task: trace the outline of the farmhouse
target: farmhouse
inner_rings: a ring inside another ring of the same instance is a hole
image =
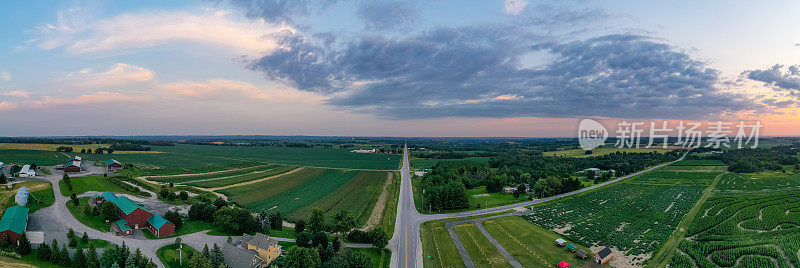
[[[35,174],[36,176],[35,170],[32,170],[30,165],[24,165],[19,173],[19,176],[17,177],[35,177]]]
[[[122,219],[112,224],[112,232],[126,236],[131,234],[134,229],[147,228],[157,237],[164,237],[174,234],[175,230],[175,225],[161,216],[152,213],[141,207],[125,196],[117,196],[107,191],[102,194],[92,197],[92,201],[96,204],[100,204],[104,202],[112,202],[116,207],[117,214]]]
[[[123,167],[121,163],[113,159],[108,159],[110,160],[106,160],[105,163],[106,169],[110,171],[120,169]]]
[[[244,234],[241,239],[241,246],[246,249],[250,250],[254,250],[257,252],[258,256],[264,263],[263,263],[265,267],[270,265],[271,261],[278,257],[281,253],[281,246],[277,244],[277,240],[270,238],[270,237],[257,232],[255,236],[251,236],[247,234]]]
[[[29,209],[21,206],[16,205],[6,209],[0,222],[0,239],[4,236],[8,237],[12,243],[17,244],[22,235],[26,232],[28,216]]]
[[[260,258],[255,250],[249,250],[245,249],[226,243],[220,248],[223,254],[223,258],[226,265],[231,268],[257,268],[268,267],[261,258]]]
[[[595,257],[595,262],[599,263],[597,264],[602,264],[607,262],[607,261],[611,259],[612,255],[612,250],[608,247],[606,247],[599,251]]]
[[[561,238],[559,238],[554,241],[560,246],[565,246],[566,242],[567,241]]]

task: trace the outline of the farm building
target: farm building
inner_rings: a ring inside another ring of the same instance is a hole
[[[565,246],[565,245],[567,241],[561,238],[559,238],[554,241],[560,246]]]
[[[504,187],[503,189],[503,193],[506,194],[513,194],[514,192],[517,188],[513,187]]]
[[[221,248],[224,257],[223,259],[227,267],[234,268],[257,268],[268,267],[261,258],[260,258],[255,250],[248,250],[225,242]]]
[[[17,244],[22,235],[26,232],[28,216],[29,209],[21,206],[16,205],[6,209],[0,222],[0,237],[5,236],[9,238],[12,243]]]
[[[565,268],[570,266],[570,264],[564,261],[562,261],[557,264],[560,268]]]
[[[92,197],[92,201],[96,204],[100,204],[107,201],[113,203],[116,207],[117,213],[122,220],[115,222],[112,226],[112,231],[122,235],[130,235],[134,229],[147,228],[157,237],[164,237],[174,234],[175,230],[175,225],[161,216],[152,213],[141,207],[131,200],[124,196],[117,196],[107,191],[102,194]]]
[[[566,244],[567,249],[572,252],[575,252],[577,247],[573,244],[568,244],[567,246]]]
[[[595,262],[599,263],[597,264],[602,264],[607,262],[607,261],[611,259],[613,251],[608,247],[606,247],[599,251],[595,257]]]
[[[357,153],[377,153],[377,150],[375,149],[368,149],[370,150],[364,149],[355,149],[357,150],[353,150],[350,152]]]
[[[73,161],[68,161],[68,162],[64,164],[63,169],[64,172],[80,172],[81,170],[81,161],[79,160],[71,160]]]
[[[18,177],[35,177],[36,173],[35,174],[35,170],[32,170],[30,165],[24,165],[20,171]]]
[[[585,259],[587,256],[587,252],[583,250],[577,250],[576,253],[576,255],[582,259]]]
[[[161,237],[170,235],[175,233],[175,225],[167,220],[161,216],[157,215],[153,215],[147,220],[148,224],[148,227],[153,234],[157,237]]]
[[[112,159],[110,159],[105,161],[105,165],[107,170],[115,170],[120,169],[123,167],[121,163],[116,160]]]
[[[244,234],[241,239],[241,246],[249,250],[255,250],[257,253],[259,258],[263,261],[263,265],[266,267],[276,258],[281,255],[281,246],[277,243],[278,241],[260,233],[256,233],[254,237],[247,234]]]

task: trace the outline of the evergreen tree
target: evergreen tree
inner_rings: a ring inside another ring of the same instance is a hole
[[[90,243],[89,245],[89,249],[87,252],[87,267],[91,268],[95,268],[99,266],[99,262],[97,250],[96,249],[94,243]]]
[[[5,249],[9,247],[11,243],[9,237],[5,235],[3,235],[1,239],[0,237],[0,249]]]
[[[206,243],[202,251],[202,255],[206,258],[208,258],[210,254],[209,251],[207,244]]]
[[[21,237],[18,242],[18,246],[17,247],[16,252],[23,256],[30,254],[31,250],[31,246],[30,242],[27,237],[27,236],[23,231],[23,233]]]
[[[63,266],[71,266],[71,259],[66,245],[64,245],[59,252],[58,257],[58,264],[62,265]]]
[[[83,249],[78,249],[74,254],[72,262],[72,267],[75,268],[85,268],[86,266],[86,257]]]
[[[89,239],[87,234],[88,233],[84,232],[82,237],[81,238],[81,242],[85,244],[88,244],[89,243]]]
[[[135,259],[133,256],[129,255],[125,262],[125,268],[136,268]]]
[[[51,252],[49,244],[43,243],[37,248],[37,254],[38,260],[47,262],[50,261]]]
[[[224,257],[222,252],[219,246],[215,243],[214,244],[213,248],[211,251],[209,257],[209,259],[214,267],[218,267],[220,264],[224,263]]]

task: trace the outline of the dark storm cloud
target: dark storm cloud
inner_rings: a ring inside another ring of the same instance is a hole
[[[412,23],[418,18],[418,13],[409,2],[391,1],[369,1],[364,3],[359,7],[358,16],[365,24],[365,29],[371,31],[390,31],[409,26]]]
[[[768,69],[761,69],[749,70],[742,72],[742,76],[749,79],[762,82],[766,84],[783,90],[787,90],[791,93],[796,94],[799,89],[800,91],[800,65],[794,65],[784,68],[784,65],[777,64]]]
[[[393,118],[475,117],[507,117],[530,116],[558,117],[600,116],[630,118],[662,118],[705,119],[726,112],[757,109],[758,105],[738,95],[720,92],[716,87],[719,77],[718,71],[674,48],[645,36],[628,34],[610,35],[570,42],[550,42],[527,45],[538,37],[516,27],[486,26],[482,27],[439,28],[416,36],[396,39],[373,35],[346,43],[337,49],[324,50],[297,36],[287,36],[282,43],[287,48],[252,62],[252,68],[264,72],[268,78],[281,81],[302,90],[331,95],[330,104],[376,115]],[[519,61],[526,53],[544,53],[555,60],[535,68],[525,67]]]

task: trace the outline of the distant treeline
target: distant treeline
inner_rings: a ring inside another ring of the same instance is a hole
[[[124,144],[135,145],[172,146],[174,146],[174,142],[168,141],[158,141],[136,140],[115,139],[109,138],[90,138],[88,137],[84,138],[80,137],[68,138],[20,138],[0,137],[0,143],[27,143],[50,144],[78,145],[97,144],[110,144],[119,146]]]
[[[700,148],[696,149],[692,152],[703,153],[703,152],[720,151],[717,153],[712,153],[708,155],[698,155],[691,157],[695,159],[705,159],[718,160],[729,166],[727,171],[739,173],[749,173],[767,171],[782,171],[784,165],[796,165],[800,164],[800,159],[798,159],[798,153],[800,153],[800,143],[794,143],[791,145],[784,145],[767,148],[745,148],[741,149],[718,151],[720,149]]]

